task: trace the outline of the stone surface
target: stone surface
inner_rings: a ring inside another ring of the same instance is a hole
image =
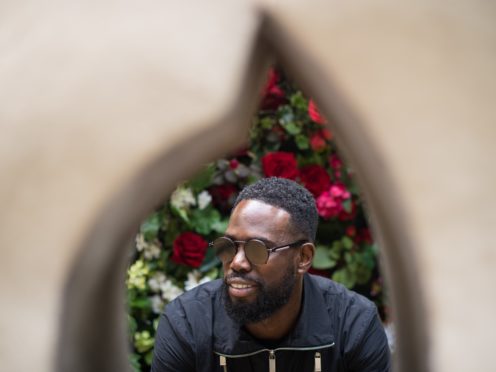
[[[211,1],[83,2],[51,1],[3,2],[0,6],[0,175],[0,248],[2,255],[0,262],[0,371],[50,371],[125,370],[126,343],[122,307],[124,292],[122,280],[130,241],[139,221],[169,194],[180,180],[187,178],[207,162],[235,148],[244,138],[268,61],[274,51],[288,70],[332,118],[331,128],[357,174],[369,206],[376,232],[384,247],[384,256],[398,328],[398,371],[492,371],[491,336],[496,330],[495,264],[496,174],[491,161],[496,158],[496,113],[493,106],[496,99],[496,10],[490,2],[457,0],[447,5],[436,1],[397,2],[384,0],[349,2],[325,1]]]

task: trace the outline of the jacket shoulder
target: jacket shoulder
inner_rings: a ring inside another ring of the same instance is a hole
[[[183,318],[188,318],[200,315],[204,316],[207,311],[213,307],[213,305],[219,298],[221,290],[222,281],[219,279],[205,283],[194,288],[177,297],[166,306],[163,314],[168,317],[174,318],[178,317]]]
[[[376,311],[376,305],[371,301],[362,295],[348,289],[343,285],[327,278],[310,274],[308,277],[311,285],[316,287],[323,296],[327,304],[333,308],[339,306],[340,308],[352,306],[356,311]]]
[[[372,301],[357,293],[348,289],[342,285],[331,280],[322,277],[310,276],[310,282],[323,294],[329,315],[333,321],[335,334],[337,338],[337,344],[345,364],[350,370],[371,371],[389,371],[390,367],[389,350],[387,339],[382,325],[379,318],[376,305]]]
[[[205,371],[210,370],[213,365],[210,352],[212,348],[211,342],[212,322],[215,307],[221,291],[221,280],[216,280],[201,285],[181,295],[169,303],[161,314],[157,331],[155,337],[155,344],[152,371],[197,371],[199,366],[203,366]]]

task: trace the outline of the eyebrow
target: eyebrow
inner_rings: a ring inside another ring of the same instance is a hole
[[[249,239],[245,240],[240,240],[242,241],[246,241],[254,239],[262,241],[268,245],[275,245],[275,242],[272,241],[262,237],[253,236],[255,237],[250,237]],[[229,234],[224,234],[224,236],[229,238],[233,240],[234,241],[241,241],[234,236]]]

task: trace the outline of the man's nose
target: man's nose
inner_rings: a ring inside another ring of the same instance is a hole
[[[251,264],[246,256],[243,244],[239,244],[238,247],[237,251],[230,264],[230,268],[234,271],[238,272],[249,271],[251,270]]]

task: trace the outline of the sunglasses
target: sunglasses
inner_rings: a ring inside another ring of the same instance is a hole
[[[268,248],[266,244],[262,241],[257,239],[250,239],[246,241],[236,241],[226,237],[219,237],[209,244],[209,246],[213,247],[215,253],[221,262],[225,263],[231,261],[237,253],[239,244],[244,244],[244,253],[249,262],[256,265],[266,264],[271,253],[279,250],[301,246],[303,244],[307,242],[306,240],[300,240],[293,243],[283,245],[271,248]]]

